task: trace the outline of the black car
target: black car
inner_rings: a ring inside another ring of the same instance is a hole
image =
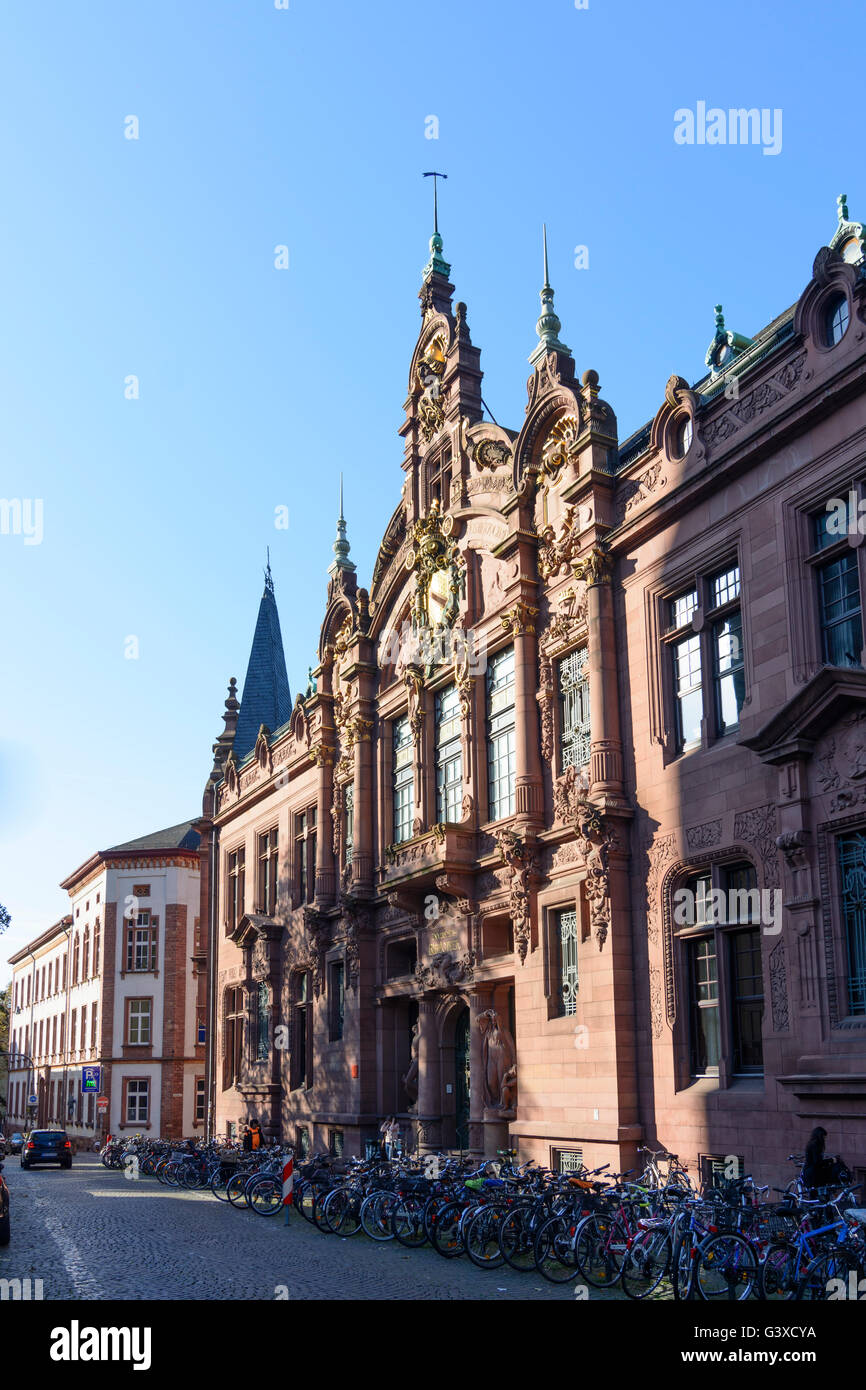
[[[24,1135],[19,1132],[14,1132],[11,1136],[8,1142],[9,1151],[11,1154],[20,1153],[23,1148],[25,1141]]]
[[[56,1163],[63,1168],[72,1168],[72,1146],[65,1132],[61,1130],[34,1130],[28,1135],[21,1153],[20,1166],[26,1169],[39,1164]]]
[[[10,1240],[10,1212],[9,1191],[2,1174],[4,1164],[0,1163],[0,1247],[8,1245]]]

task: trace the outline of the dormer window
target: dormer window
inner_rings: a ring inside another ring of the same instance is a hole
[[[844,294],[833,298],[829,303],[825,312],[825,328],[826,342],[828,346],[835,346],[845,336],[850,320],[850,312],[847,298]]]

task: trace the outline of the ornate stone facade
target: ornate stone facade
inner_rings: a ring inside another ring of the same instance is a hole
[[[545,285],[523,421],[508,431],[486,418],[465,305],[456,305],[437,233],[421,292],[421,328],[408,370],[402,491],[379,547],[369,592],[359,587],[341,516],[326,593],[317,666],[281,728],[263,721],[253,750],[241,758],[222,735],[204,802],[202,854],[217,863],[202,912],[212,931],[214,1045],[208,1102],[218,1131],[257,1112],[271,1134],[360,1153],[387,1114],[400,1115],[408,1143],[492,1151],[508,1142],[541,1162],[577,1148],[589,1164],[633,1168],[639,1142],[664,1143],[687,1159],[735,1153],[764,1181],[779,1179],[814,1118],[845,1106],[832,1145],[866,1164],[866,998],[850,960],[857,834],[866,835],[866,678],[860,668],[826,665],[815,579],[814,518],[829,497],[866,484],[856,445],[862,410],[866,281],[834,243],[817,260],[797,307],[750,340],[717,327],[705,380],[669,376],[655,418],[624,443],[592,369],[578,376]],[[258,903],[262,837],[273,828],[279,841],[279,887],[267,921],[237,916]],[[225,1065],[224,992],[249,990],[244,1049],[233,1070]],[[713,962],[717,1029],[705,1028],[695,995],[697,960]],[[837,344],[827,342],[827,313],[844,296],[849,326]],[[866,548],[836,540],[831,558],[853,555],[860,594]],[[273,1002],[269,1034],[251,999],[263,981]],[[238,854],[246,853],[246,903],[238,904]],[[689,705],[675,683],[689,651]],[[733,348],[730,368],[719,368],[722,339]]]

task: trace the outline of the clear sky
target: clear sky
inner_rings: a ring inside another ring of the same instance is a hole
[[[699,378],[719,299],[730,328],[751,335],[799,296],[835,223],[835,195],[847,191],[852,215],[866,219],[860,100],[865,27],[861,0],[664,5],[637,0],[438,0],[288,0],[147,0],[147,4],[7,0],[0,25],[0,140],[4,186],[0,219],[0,497],[42,500],[42,543],[0,534],[2,657],[0,745],[0,898],[14,914],[2,959],[64,913],[59,881],[94,851],[198,814],[229,675],[243,681],[269,545],[293,696],[315,656],[342,468],[353,560],[367,584],[382,531],[399,498],[402,412],[431,221],[431,190],[421,171],[444,169],[439,215],[447,258],[485,369],[484,397],[500,423],[520,427],[541,282],[540,223],[547,219],[556,307],[579,371],[594,366],[626,436],[656,412],[669,374]],[[674,142],[674,112],[699,105],[782,111],[782,150]],[[275,508],[289,506],[289,529],[275,529]],[[588,247],[589,269],[575,269],[575,246]],[[274,268],[279,245],[288,247],[289,269]],[[139,399],[124,398],[128,377],[138,377]]]

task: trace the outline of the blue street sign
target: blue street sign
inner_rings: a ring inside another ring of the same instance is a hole
[[[100,1076],[101,1068],[98,1066],[86,1066],[82,1068],[81,1085],[81,1089],[82,1093],[98,1093],[100,1089]]]
[[[28,1102],[30,1106],[34,1106],[38,1104],[38,1096],[35,1094],[30,1094]]]

